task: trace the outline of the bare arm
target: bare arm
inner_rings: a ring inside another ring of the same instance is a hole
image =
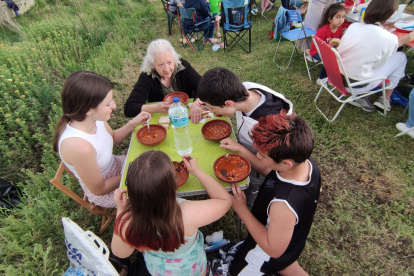
[[[413,40],[414,40],[414,32],[410,32],[412,33],[409,33],[400,37],[398,40],[399,45],[398,46],[400,47],[406,44],[407,44]]]
[[[62,159],[70,165],[74,166],[76,171],[84,184],[94,195],[101,196],[113,191],[118,187],[122,176],[118,176],[105,180],[104,180],[96,160],[96,149],[87,141],[80,138],[68,138],[62,142],[60,150]]]
[[[211,199],[196,201],[186,201],[180,204],[187,220],[195,229],[209,224],[224,216],[231,207],[232,198],[224,187],[212,177],[199,168],[197,162],[194,158],[189,161],[183,158],[185,165],[191,174],[192,173],[200,181],[205,188]]]
[[[170,106],[170,104],[165,102],[159,102],[161,103],[153,104],[146,104],[142,106],[141,110],[153,114],[153,113],[157,113],[168,114],[168,110]]]
[[[111,249],[114,255],[115,255],[120,258],[126,258],[130,256],[133,252],[134,248],[132,247],[127,243],[122,240],[120,236],[116,235],[114,230],[114,232],[111,244]],[[115,191],[114,196],[114,200],[117,206],[117,212],[116,217],[118,217],[125,209],[128,203],[128,200],[125,195],[126,191],[125,189],[120,189],[120,188]],[[130,222],[126,222],[121,230],[122,232],[123,237],[125,237],[125,232]]]
[[[151,117],[150,114],[144,111],[140,113],[135,117],[129,121],[122,127],[116,130],[112,130],[112,129],[106,121],[105,123],[105,127],[109,134],[113,137],[114,145],[120,144],[135,128],[143,123],[144,123],[149,119],[150,121]]]
[[[286,250],[291,240],[296,221],[296,217],[294,214],[284,202],[274,202],[270,205],[269,216],[269,227],[268,229],[254,217],[247,207],[245,194],[240,189],[238,186],[232,186],[233,193],[234,197],[233,202],[233,208],[237,213],[258,245],[270,256],[274,258],[280,257]]]
[[[221,141],[220,142],[220,147],[230,150],[238,152],[240,155],[244,157],[250,162],[253,169],[255,171],[261,175],[265,176],[269,174],[271,170],[271,169],[266,166],[257,156],[248,149],[236,142],[230,138],[226,138]]]

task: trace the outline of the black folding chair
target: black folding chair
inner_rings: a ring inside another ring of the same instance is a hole
[[[172,22],[177,18],[177,4],[170,3],[170,4],[165,0],[161,0],[164,9],[167,16],[168,27],[169,31],[169,35],[171,35],[172,26]]]

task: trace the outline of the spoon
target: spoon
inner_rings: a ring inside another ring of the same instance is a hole
[[[155,139],[154,133],[153,135],[150,131],[150,126],[149,117],[147,121],[148,133],[154,137]]]
[[[227,152],[225,156],[225,160],[226,159],[229,161],[233,160],[227,156],[229,156],[228,149],[226,149],[226,153]],[[227,145],[227,144],[226,143],[226,145]]]

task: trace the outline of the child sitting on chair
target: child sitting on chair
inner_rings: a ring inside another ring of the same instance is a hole
[[[188,171],[196,177],[204,187],[211,199],[195,201],[176,198],[177,180],[177,174],[173,163],[166,153],[159,151],[148,151],[143,153],[130,165],[126,179],[127,190],[119,189],[115,191],[114,200],[117,206],[117,214],[111,248],[114,255],[120,258],[129,257],[135,249],[144,252],[144,257],[147,268],[151,275],[166,276],[175,276],[188,275],[201,276],[206,275],[206,269],[207,261],[204,249],[204,239],[202,234],[198,229],[215,221],[225,215],[231,206],[231,197],[227,191],[219,182],[199,168],[197,160],[188,156],[183,156],[183,162]],[[128,190],[129,201],[125,195]]]
[[[258,152],[252,147],[252,141],[249,135],[250,130],[257,122],[260,118],[270,114],[278,114],[283,109],[293,112],[293,104],[281,94],[265,86],[256,83],[248,82],[242,82],[236,74],[225,68],[217,67],[206,72],[200,80],[197,92],[200,100],[215,114],[231,117],[236,113],[237,125],[240,143],[254,153]],[[264,178],[252,169],[250,176],[250,181],[249,186],[246,190],[247,202],[248,206],[252,206],[260,186],[263,182]]]
[[[310,231],[319,196],[321,182],[319,169],[315,161],[310,157],[314,146],[314,133],[305,120],[295,114],[287,115],[286,111],[282,110],[279,115],[269,115],[260,119],[251,131],[254,146],[258,151],[257,155],[228,137],[221,141],[221,147],[235,151],[249,160],[255,170],[262,175],[266,176],[251,210],[246,206],[246,197],[237,185],[232,184],[233,198],[233,208],[247,227],[249,234],[244,243],[240,246],[230,267],[230,272],[232,276],[271,275],[307,275],[297,261],[305,245],[307,237]]]
[[[336,3],[329,6],[324,13],[322,21],[315,35],[316,36],[330,44],[334,47],[338,46],[343,33],[343,30],[341,26],[344,22],[346,15],[346,7],[338,3]],[[317,51],[316,46],[312,43],[309,53],[312,58],[318,61],[322,61],[322,60]],[[319,84],[323,81],[327,81],[327,75],[324,67],[322,66],[319,77],[317,83]]]

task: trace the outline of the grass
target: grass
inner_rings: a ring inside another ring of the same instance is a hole
[[[414,275],[414,269],[414,196],[414,163],[410,151],[414,141],[408,136],[393,138],[398,132],[395,127],[404,109],[395,105],[385,118],[378,113],[368,113],[351,106],[346,106],[334,124],[328,124],[312,104],[319,87],[303,73],[306,68],[303,59],[295,57],[288,72],[279,70],[272,61],[277,41],[269,39],[268,34],[276,9],[266,13],[269,21],[255,15],[252,33],[252,54],[245,54],[239,47],[227,54],[221,49],[214,53],[208,44],[198,53],[179,44],[180,33],[177,24],[173,25],[172,36],[168,35],[167,21],[160,1],[107,0],[82,2],[78,1],[37,1],[37,6],[19,19],[24,35],[18,36],[0,28],[0,145],[1,151],[0,176],[17,184],[22,188],[24,204],[18,209],[0,211],[0,275],[60,275],[68,266],[60,217],[69,217],[86,230],[97,232],[100,223],[98,219],[48,183],[57,169],[58,156],[50,150],[54,126],[61,113],[59,92],[67,75],[74,70],[89,69],[109,77],[115,84],[115,100],[118,106],[110,123],[114,129],[126,122],[122,107],[139,75],[139,67],[149,42],[156,38],[167,38],[182,56],[191,63],[200,74],[215,66],[226,67],[238,74],[243,80],[261,83],[283,94],[293,102],[296,112],[307,120],[315,132],[315,147],[313,155],[322,173],[322,190],[313,226],[306,245],[299,262],[310,275]],[[237,237],[236,216],[232,210],[218,222],[201,229],[205,236],[219,230],[224,230],[224,237],[234,241]],[[325,95],[319,105],[331,116],[339,105]],[[64,182],[75,191],[81,191],[78,184],[66,176]],[[128,140],[114,148],[118,154],[128,147]],[[287,64],[287,54],[281,52],[277,63]],[[102,237],[105,242],[110,243],[111,227]],[[313,70],[312,77],[316,80],[319,70]],[[413,72],[413,64],[409,64],[407,73]],[[281,50],[287,50],[288,43],[284,42]],[[76,13],[74,2],[82,8]],[[243,226],[243,236],[247,233]]]

